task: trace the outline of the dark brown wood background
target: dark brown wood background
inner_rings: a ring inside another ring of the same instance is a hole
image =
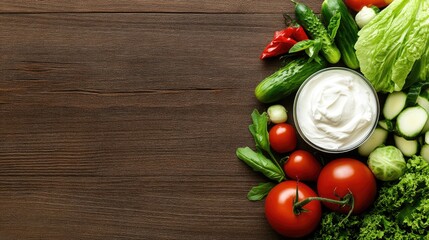
[[[254,144],[247,129],[253,108],[265,109],[254,97],[253,90],[257,83],[277,68],[276,62],[264,63],[257,58],[275,31],[283,27],[282,12],[293,12],[290,1],[224,0],[217,1],[199,0],[180,1],[124,0],[29,1],[19,0],[1,0],[0,5],[0,240],[29,239],[279,239],[265,221],[262,202],[249,202],[246,198],[247,191],[263,179],[235,157],[235,148]],[[316,11],[320,11],[321,0],[302,0]]]

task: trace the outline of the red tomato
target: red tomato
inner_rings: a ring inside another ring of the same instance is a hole
[[[322,168],[321,163],[310,153],[304,150],[297,150],[292,152],[287,160],[283,166],[283,168],[287,176],[291,179],[299,180],[304,181],[317,181],[320,172]]]
[[[265,214],[268,222],[275,231],[284,236],[296,238],[305,236],[313,232],[319,225],[321,218],[321,205],[319,201],[312,201],[302,207],[305,211],[300,212],[299,214],[295,214],[294,211],[293,206],[296,195],[296,189],[298,186],[298,200],[300,201],[309,197],[317,197],[317,194],[309,187],[303,183],[290,180],[289,181],[285,181],[278,184],[269,192],[265,201]]]
[[[297,139],[294,127],[292,125],[285,123],[275,124],[270,130],[269,133],[269,141],[271,146],[273,150],[279,153],[284,153],[289,152],[295,149],[297,144]]]
[[[374,201],[376,196],[376,180],[370,169],[363,163],[355,159],[349,158],[339,158],[328,163],[321,171],[318,179],[317,186],[319,196],[321,197],[339,200],[350,192],[353,194],[354,200],[354,208],[353,213],[357,214],[361,213],[370,207]],[[341,206],[337,204],[323,202],[325,206],[334,211],[344,213],[348,213],[350,209],[350,206]]]
[[[349,8],[354,10],[354,11],[358,12],[365,6],[369,7],[371,6],[375,6],[379,8],[385,7],[391,3],[393,1],[391,0],[344,0],[344,2]]]

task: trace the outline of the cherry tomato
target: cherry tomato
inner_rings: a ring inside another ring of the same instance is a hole
[[[287,176],[291,179],[299,180],[304,181],[312,181],[316,182],[322,167],[321,163],[310,153],[304,150],[297,150],[292,152],[287,160],[283,166],[283,168]]]
[[[319,201],[312,201],[302,207],[305,210],[296,215],[294,212],[293,206],[296,196],[296,189],[298,186],[298,202],[309,197],[316,197],[317,195],[311,188],[303,183],[290,180],[277,184],[268,194],[265,201],[265,214],[268,222],[275,231],[284,236],[296,238],[305,236],[313,232],[319,225],[321,218],[321,205]]]
[[[365,6],[369,7],[371,6],[375,6],[379,8],[385,7],[391,3],[393,1],[391,0],[344,0],[344,3],[351,9],[357,12],[358,12]]]
[[[376,196],[376,180],[372,172],[365,164],[358,160],[350,158],[340,158],[332,161],[325,165],[320,173],[317,183],[317,188],[319,196],[321,197],[339,200],[350,192],[353,194],[354,200],[354,208],[353,213],[357,214],[361,213],[370,207],[374,201]],[[350,209],[350,206],[341,206],[337,204],[323,202],[325,206],[334,211],[344,213],[348,213]]]
[[[279,153],[284,153],[289,152],[295,149],[297,144],[297,139],[295,130],[293,126],[289,124],[285,123],[275,124],[270,130],[269,133],[269,141],[271,146],[273,150]]]

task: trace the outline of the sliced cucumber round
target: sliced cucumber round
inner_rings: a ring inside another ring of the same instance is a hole
[[[382,128],[376,128],[372,134],[362,145],[358,147],[358,153],[363,156],[369,156],[370,153],[385,142],[388,136],[388,131]]]
[[[401,91],[396,91],[398,92],[393,92],[387,95],[384,106],[383,107],[383,114],[386,119],[391,120],[395,118],[405,107],[407,98],[407,94]]]
[[[387,119],[383,119],[378,122],[378,126],[389,132],[393,132],[395,128],[394,125],[393,121]]]
[[[394,135],[394,139],[395,145],[403,154],[404,156],[409,157],[413,156],[413,155],[417,154],[417,153],[419,149],[419,145],[418,140],[414,139],[415,140],[408,140],[400,136],[396,135]]]
[[[412,139],[417,137],[422,131],[428,119],[428,114],[425,109],[419,106],[415,106],[413,107],[409,107],[405,109],[398,115],[396,123],[396,129],[398,133],[402,136],[407,139]]]
[[[424,159],[428,162],[429,162],[429,145],[427,144],[426,144],[422,146],[420,152],[420,154],[423,158]]]

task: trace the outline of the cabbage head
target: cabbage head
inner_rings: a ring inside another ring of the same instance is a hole
[[[396,180],[404,174],[406,167],[406,163],[402,153],[399,149],[393,146],[382,146],[377,148],[372,152],[370,154],[368,158],[368,165],[371,170],[377,179],[384,181],[389,181]]]

